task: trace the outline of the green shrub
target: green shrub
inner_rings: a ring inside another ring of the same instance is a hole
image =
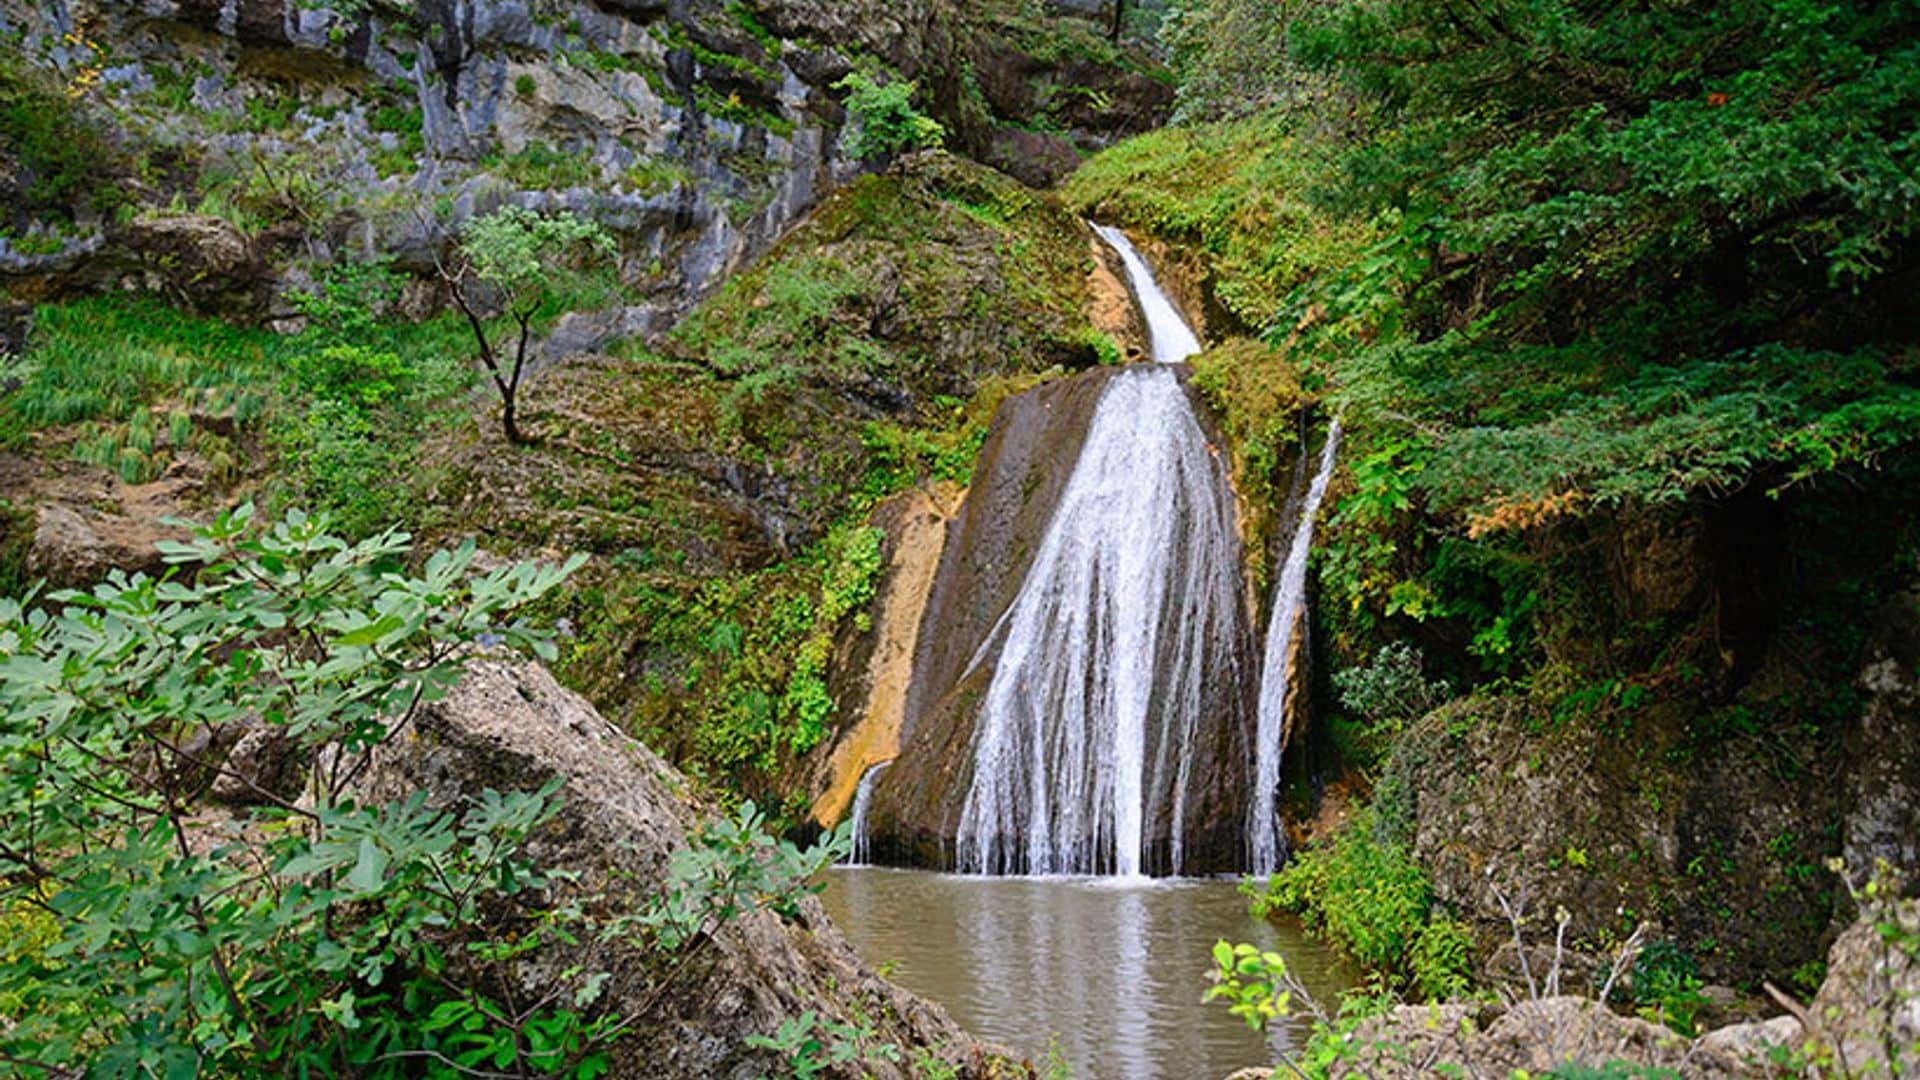
[[[835,88],[847,91],[846,108],[855,130],[850,149],[856,158],[871,162],[884,161],[912,151],[939,147],[945,139],[945,130],[938,122],[918,111],[910,102],[916,87],[913,82],[897,79],[882,83],[861,72],[852,72],[835,84]]]
[[[1437,1001],[1459,997],[1467,991],[1471,983],[1475,944],[1471,930],[1466,924],[1451,918],[1435,917],[1420,928],[1409,957],[1409,974],[1414,987],[1427,999]]]
[[[85,209],[110,215],[125,198],[110,176],[120,167],[121,156],[86,109],[65,91],[52,74],[32,65],[17,47],[0,50],[0,159],[11,159],[21,201],[14,209],[36,216],[47,215],[70,219],[76,210]]]
[[[1634,959],[1630,982],[1634,1000],[1646,1015],[1690,1035],[1695,1030],[1695,1017],[1709,1001],[1702,995],[1697,963],[1691,953],[1676,943],[1668,940],[1656,940],[1645,946]]]
[[[301,354],[294,359],[292,367],[297,380],[304,389],[322,399],[346,402],[361,408],[373,408],[401,396],[413,378],[413,370],[395,353],[357,345],[335,344]]]
[[[1432,892],[1428,877],[1401,842],[1377,835],[1375,807],[1361,809],[1318,846],[1297,852],[1285,868],[1272,876],[1263,893],[1255,896],[1253,906],[1256,916],[1283,909],[1296,912],[1310,928],[1322,932],[1341,950],[1368,967],[1395,973],[1410,972],[1414,949],[1432,907]],[[1437,956],[1445,943],[1437,938],[1434,944]]]
[[[1445,702],[1452,694],[1451,684],[1444,680],[1427,681],[1423,673],[1423,658],[1419,648],[1404,642],[1395,642],[1385,646],[1365,665],[1336,672],[1332,676],[1333,685],[1345,707],[1365,717],[1377,734],[1390,736]]]
[[[729,920],[756,909],[794,916],[813,876],[847,848],[845,831],[807,852],[765,834],[765,817],[751,804],[694,835],[639,904],[549,891],[573,875],[536,868],[520,845],[558,810],[556,779],[536,791],[474,791],[452,808],[428,807],[423,792],[383,805],[358,805],[351,787],[362,760],[449,692],[469,651],[481,645],[553,658],[551,639],[517,614],[579,566],[514,565],[479,574],[472,543],[411,562],[407,537],[392,532],[351,545],[299,513],[261,529],[244,507],[163,550],[184,573],[159,583],[139,574],[82,593],[0,600],[0,836],[0,993],[9,1065],[33,1075],[348,1075],[385,1079],[419,1075],[419,1059],[443,1061],[455,1072],[593,1078],[605,1072],[605,1044],[646,1015],[594,1009],[610,974],[579,967],[557,975],[562,992],[535,1001],[515,984],[515,959],[535,948],[608,940],[659,957],[655,989],[670,985],[699,944]],[[339,769],[309,768],[300,798],[269,790],[225,832],[192,819],[207,770],[186,741],[208,726],[277,724],[302,762],[337,761]]]
[[[534,140],[515,154],[491,157],[482,162],[483,166],[507,182],[527,191],[549,191],[591,185],[600,180],[600,173],[590,154],[584,151],[553,147],[546,142]]]

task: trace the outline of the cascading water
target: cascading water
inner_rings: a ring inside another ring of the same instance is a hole
[[[858,782],[849,818],[852,843],[849,858],[842,864],[851,867],[862,867],[868,865],[872,854],[867,828],[867,818],[872,795],[872,788],[879,775],[892,762],[882,762],[869,768]]]
[[[1336,418],[1330,428],[1277,581],[1261,672],[1256,729],[1254,785],[1249,805],[1248,842],[1252,873],[1266,875],[1278,869],[1285,853],[1278,799],[1279,778],[1287,712],[1294,688],[1289,665],[1295,629],[1305,602],[1308,559],[1316,517],[1332,473],[1340,435],[1340,425]]]
[[[957,866],[966,873],[1140,875],[1149,865],[1147,823],[1169,823],[1165,867],[1179,873],[1193,759],[1207,681],[1238,654],[1230,645],[1240,631],[1240,546],[1225,470],[1204,434],[1175,372],[1164,366],[1197,352],[1198,342],[1122,234],[1103,227],[1099,232],[1121,253],[1148,321],[1156,364],[1115,373],[1101,394],[1072,472],[1015,598],[969,663],[970,672],[1000,646],[973,733],[974,768],[956,836]]]
[[[1145,260],[1118,228],[1094,224],[1093,228],[1121,257],[1133,292],[1139,303],[1147,326],[1152,359],[1159,363],[1178,363],[1199,352],[1201,347],[1195,334],[1158,284]]]

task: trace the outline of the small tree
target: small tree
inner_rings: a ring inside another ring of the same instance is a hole
[[[449,286],[454,303],[465,316],[474,334],[481,360],[502,399],[504,431],[510,443],[525,443],[516,419],[517,394],[525,372],[534,321],[568,302],[605,290],[616,252],[613,240],[601,227],[567,212],[545,216],[513,205],[471,220],[463,230],[452,264],[439,263],[439,272]],[[481,312],[494,305],[511,323],[506,336],[498,339]]]
[[[860,72],[852,72],[835,84],[835,88],[848,91],[846,106],[855,128],[851,149],[859,160],[871,162],[882,161],[903,153],[941,146],[946,131],[940,123],[918,111],[910,102],[917,84],[897,78],[883,84]]]

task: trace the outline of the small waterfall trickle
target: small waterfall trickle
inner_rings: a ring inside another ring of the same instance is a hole
[[[1177,363],[1201,351],[1200,343],[1184,318],[1159,286],[1145,260],[1122,232],[1114,227],[1094,224],[1093,228],[1121,257],[1133,292],[1139,303],[1148,329],[1151,358],[1158,363]]]
[[[849,856],[842,865],[853,867],[867,866],[873,856],[866,821],[871,799],[873,785],[879,775],[892,762],[881,762],[868,769],[858,782],[849,817],[852,844]]]
[[[969,672],[996,656],[973,736],[974,766],[956,837],[957,866],[966,873],[1141,875],[1152,863],[1180,873],[1195,747],[1209,679],[1238,677],[1221,669],[1237,662],[1236,635],[1241,633],[1240,546],[1225,469],[1202,429],[1175,372],[1165,365],[1198,351],[1198,342],[1123,235],[1103,227],[1101,234],[1122,254],[1146,315],[1158,364],[1117,372],[1102,390],[1079,455],[1016,596],[968,665]],[[1170,838],[1164,855],[1149,851],[1149,827]]]
[[[1305,605],[1308,561],[1317,513],[1331,478],[1341,433],[1337,417],[1331,424],[1276,584],[1260,679],[1256,730],[1254,784],[1249,804],[1248,841],[1252,873],[1263,875],[1277,870],[1286,851],[1281,827],[1278,789],[1286,718],[1295,685],[1289,665],[1295,629]]]

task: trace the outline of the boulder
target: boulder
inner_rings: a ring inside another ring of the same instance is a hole
[[[1779,1016],[1767,1020],[1738,1023],[1711,1031],[1700,1038],[1699,1045],[1705,1049],[1741,1062],[1757,1063],[1765,1061],[1779,1047],[1791,1048],[1799,1044],[1804,1034],[1803,1024],[1793,1016]]]
[[[671,852],[685,845],[703,815],[688,798],[689,783],[645,747],[620,733],[579,696],[560,687],[542,667],[476,657],[447,698],[422,710],[414,730],[376,755],[361,784],[361,797],[382,802],[426,791],[430,804],[449,805],[480,790],[531,791],[558,779],[562,809],[523,849],[536,864],[577,874],[556,899],[599,896],[621,910],[637,910],[662,878]],[[901,1062],[868,1061],[858,1075],[906,1077],[916,1049],[934,1053],[967,1075],[978,1075],[980,1048],[943,1010],[883,980],[862,962],[810,896],[791,922],[763,909],[723,923],[628,1034],[612,1044],[609,1075],[627,1078],[727,1077],[742,1080],[781,1073],[786,1061],[774,1052],[746,1045],[750,1036],[772,1036],[783,1022],[811,1011],[823,1021],[871,1026],[873,1040],[901,1048]],[[538,947],[516,960],[515,978],[534,999],[558,984],[569,967],[612,972],[601,1007],[629,1015],[660,985],[660,956],[625,942],[583,938],[575,945]]]
[[[1920,1078],[1920,902],[1908,901],[1871,905],[1836,941],[1829,953],[1827,975],[1808,1013],[1817,1057],[1832,1058],[1840,1067],[1842,1075]]]
[[[1844,831],[1844,858],[1849,867],[1865,869],[1885,860],[1913,887],[1920,887],[1920,755],[1912,751],[1920,742],[1920,588],[1897,592],[1878,613],[1865,666],[1856,684],[1866,698],[1859,726],[1848,740],[1848,758],[1856,764],[1847,771],[1851,798]]]
[[[26,571],[56,586],[80,586],[92,583],[114,569],[158,575],[166,568],[156,542],[187,539],[187,530],[163,523],[168,518],[191,516],[192,502],[204,486],[192,462],[176,461],[164,476],[146,484],[129,485],[102,470],[76,462],[56,462],[42,466],[15,461],[0,470],[0,477],[12,478],[36,517],[26,556]]]
[[[204,214],[156,213],[136,218],[129,230],[129,244],[154,286],[212,314],[249,315],[262,310],[270,290],[264,262],[258,258],[253,244],[233,223]]]
[[[1411,1077],[1453,1074],[1491,1076],[1556,1074],[1570,1064],[1595,1069],[1621,1061],[1643,1070],[1666,1070],[1695,1079],[1751,1075],[1739,1061],[1655,1023],[1618,1015],[1586,997],[1557,996],[1519,1003],[1506,1011],[1470,1005],[1404,1006],[1362,1023],[1350,1040],[1356,1056],[1334,1067],[1332,1076]]]

